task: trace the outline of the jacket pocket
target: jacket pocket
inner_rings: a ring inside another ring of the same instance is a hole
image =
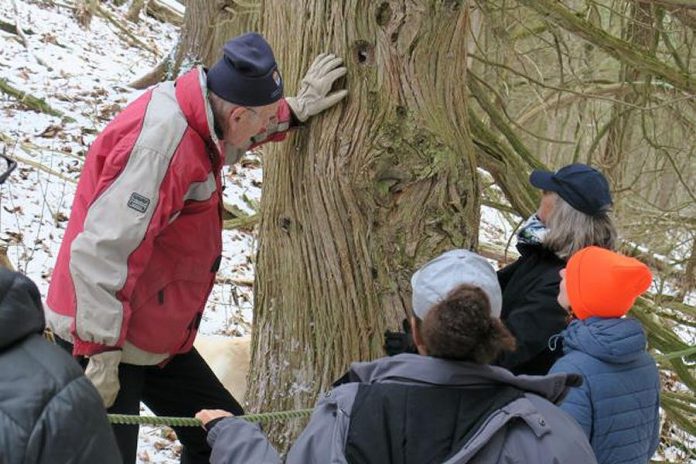
[[[161,275],[152,276],[140,283],[138,290],[131,299],[132,311],[128,339],[142,349],[159,353],[167,352],[172,353],[179,351],[191,339],[197,328],[214,279],[210,262],[193,262],[188,260],[162,270]]]

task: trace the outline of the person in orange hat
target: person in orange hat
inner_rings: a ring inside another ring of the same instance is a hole
[[[648,463],[659,442],[659,396],[660,384],[656,362],[646,350],[646,338],[642,327],[636,319],[625,316],[639,296],[648,289],[652,281],[652,275],[648,267],[639,261],[599,247],[586,247],[572,256],[565,269],[560,271],[561,280],[558,302],[575,318],[562,333],[564,355],[553,366],[550,373],[579,373],[584,381],[581,387],[573,388],[560,407],[575,418],[585,432],[600,464],[621,462]]]

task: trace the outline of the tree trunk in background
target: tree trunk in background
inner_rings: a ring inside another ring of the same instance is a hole
[[[251,408],[262,412],[309,407],[353,361],[381,357],[384,329],[395,329],[410,307],[410,276],[417,267],[444,250],[477,245],[479,214],[479,197],[475,157],[468,128],[466,87],[467,53],[471,12],[467,1],[437,1],[299,0],[290,2],[268,1],[263,8],[264,33],[273,47],[285,81],[286,94],[292,95],[303,75],[318,53],[329,51],[344,57],[348,70],[345,84],[350,93],[347,100],[297,131],[284,143],[265,147],[264,178],[255,291],[252,371],[249,388]],[[283,439],[293,437],[301,423],[288,424]]]
[[[97,0],[78,0],[75,5],[75,8],[73,13],[77,21],[83,28],[88,29],[90,28],[92,19],[96,11],[98,5]]]
[[[685,270],[683,275],[678,294],[679,298],[683,301],[690,292],[696,288],[696,236],[693,236],[691,250],[687,259]]]
[[[176,57],[176,67],[177,71],[184,63],[201,63],[208,67],[212,66],[220,57],[223,45],[226,41],[235,36],[246,32],[259,30],[260,8],[260,0],[198,0],[187,2],[184,23]]]
[[[210,68],[222,55],[222,47],[227,40],[244,32],[259,30],[260,14],[260,0],[196,0],[186,2],[186,8],[178,42],[175,48],[153,69],[143,76],[128,84],[132,88],[143,89],[163,80],[172,80],[179,76],[183,70],[187,70],[198,63]],[[153,0],[148,3],[148,13],[173,23],[177,22],[176,12]]]
[[[135,23],[139,22],[141,12],[145,5],[145,0],[133,0],[130,6],[126,15],[127,20]]]
[[[619,103],[614,104],[604,149],[596,159],[597,164],[609,179],[613,189],[623,191],[632,180],[628,175],[627,168],[634,167],[633,173],[641,173],[643,166],[643,161],[635,159],[631,162],[631,144],[636,142],[634,135],[634,130],[639,127],[634,118],[641,115],[636,114],[635,108],[649,104],[650,85],[632,86],[636,82],[650,81],[651,77],[649,73],[629,65],[623,64],[620,70],[619,81],[629,87],[633,86],[632,90],[621,97]],[[657,41],[655,5],[650,2],[635,1],[630,5],[631,17],[626,26],[624,40],[631,43],[648,52],[654,56],[657,45]],[[615,207],[620,209],[620,195],[615,200]]]

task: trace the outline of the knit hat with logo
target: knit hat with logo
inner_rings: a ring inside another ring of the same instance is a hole
[[[636,299],[650,287],[652,280],[652,275],[648,267],[639,261],[602,248],[592,246],[583,249],[574,254],[567,263],[565,274],[565,284],[571,309],[578,319],[583,320],[592,316],[608,318],[616,318],[621,317],[627,313],[633,305]]]
[[[257,33],[247,33],[232,39],[225,43],[223,50],[223,57],[207,72],[207,84],[209,89],[226,101],[242,106],[258,107],[268,105],[283,97],[283,81],[278,69],[272,49],[263,37]]]

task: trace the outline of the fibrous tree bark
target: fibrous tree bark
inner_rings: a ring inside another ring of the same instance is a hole
[[[431,1],[299,0],[291,2],[267,1],[262,9],[265,35],[273,47],[283,75],[287,95],[298,88],[301,77],[318,53],[330,51],[344,58],[349,71],[343,84],[350,92],[346,101],[311,121],[282,144],[266,148],[255,294],[252,372],[248,397],[254,409],[268,411],[310,406],[352,362],[382,356],[383,330],[394,327],[410,308],[410,275],[418,266],[445,249],[477,246],[479,203],[475,154],[469,131],[466,87],[468,32],[472,19],[479,20],[467,1]],[[289,436],[298,430],[288,427]]]

